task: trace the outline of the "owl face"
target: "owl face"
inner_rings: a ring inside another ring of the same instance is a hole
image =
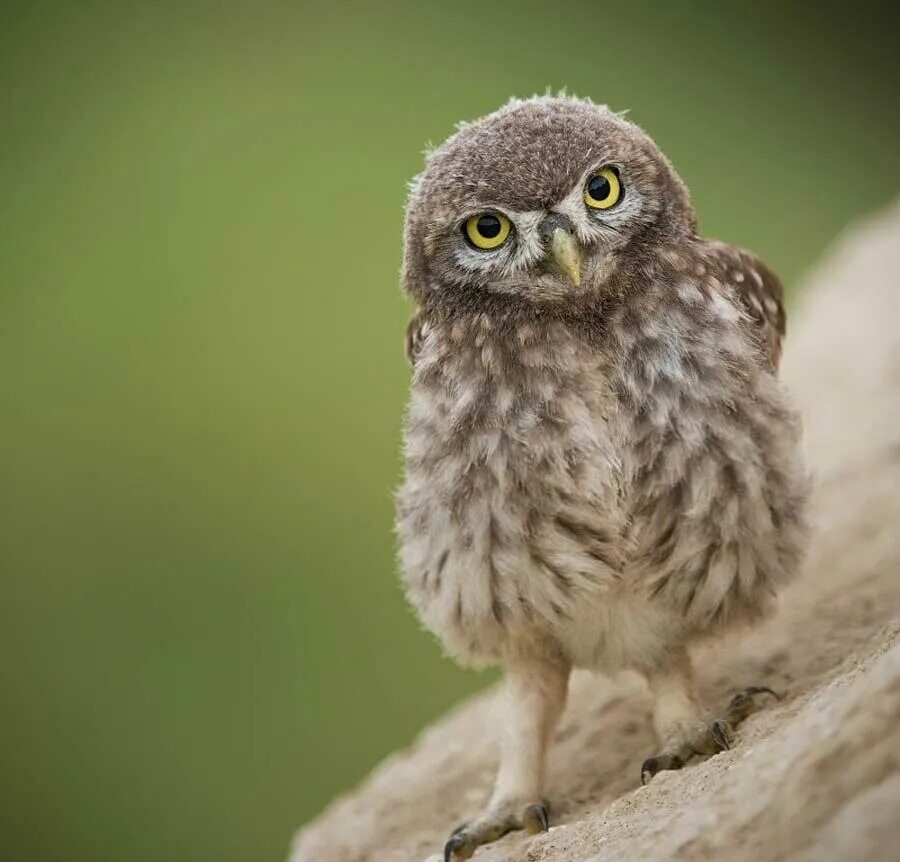
[[[667,160],[647,135],[603,106],[565,97],[544,97],[513,103],[474,123],[465,126],[429,155],[424,173],[413,184],[407,215],[404,279],[407,290],[422,301],[463,299],[469,303],[486,294],[531,303],[565,303],[601,291],[625,268],[639,267],[649,248],[693,231],[693,217],[686,190]]]

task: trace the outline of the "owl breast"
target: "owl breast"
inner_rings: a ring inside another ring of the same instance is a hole
[[[772,608],[772,596],[797,572],[805,545],[808,481],[799,450],[799,423],[739,305],[724,293],[693,280],[651,282],[607,317],[603,341],[594,338],[597,328],[575,332],[559,321],[534,326],[493,320],[482,313],[425,328],[415,351],[412,393],[406,428],[406,480],[398,495],[398,531],[408,596],[424,622],[459,659],[475,662],[494,662],[525,648],[557,648],[575,663],[597,667],[646,665],[677,641],[757,618]]]
[[[398,525],[401,558],[408,595],[424,622],[459,659],[492,662],[522,643],[543,639],[555,642],[575,617],[603,601],[620,576],[624,520],[618,492],[621,467],[617,457],[615,403],[597,354],[585,351],[561,324],[538,333],[526,324],[497,333],[497,324],[483,314],[428,330],[417,354],[405,438],[406,480],[398,495]]]

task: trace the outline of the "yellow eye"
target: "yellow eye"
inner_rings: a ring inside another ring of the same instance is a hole
[[[480,249],[489,250],[501,246],[508,238],[510,231],[510,221],[501,214],[485,213],[470,218],[465,222],[464,232],[471,244]]]
[[[584,201],[591,208],[604,210],[612,207],[620,200],[622,189],[618,174],[613,168],[606,167],[594,174],[587,182],[584,193]]]

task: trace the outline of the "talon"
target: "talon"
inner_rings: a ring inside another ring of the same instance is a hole
[[[644,787],[648,781],[656,774],[659,768],[657,759],[653,757],[644,761],[641,770],[641,783]]]
[[[468,859],[474,854],[474,847],[470,846],[465,837],[460,831],[456,831],[445,844],[444,849],[444,862],[453,862],[455,858],[464,859]]]
[[[641,777],[642,785],[644,785],[660,771],[673,770],[677,770],[682,768],[684,764],[683,758],[676,754],[664,754],[647,759],[642,766],[641,773]]]
[[[752,686],[745,689],[743,693],[751,696],[757,694],[766,693],[772,695],[777,700],[781,700],[781,695],[780,695],[770,688],[766,686]]]
[[[444,862],[452,862],[455,849],[459,846],[456,840],[456,836],[455,835],[446,841],[443,851],[443,856]]]
[[[729,739],[730,728],[726,721],[716,720],[710,725],[710,733],[714,742],[718,746],[721,751],[729,750],[731,746]]]
[[[777,700],[782,699],[779,694],[767,686],[751,686],[740,691],[733,696],[728,707],[728,717],[733,725],[737,725],[750,715],[756,707],[753,699],[755,695],[764,694],[770,695]]]
[[[526,831],[531,834],[535,834],[549,831],[549,819],[547,807],[543,804],[538,803],[530,805],[525,809],[523,816],[523,826]]]

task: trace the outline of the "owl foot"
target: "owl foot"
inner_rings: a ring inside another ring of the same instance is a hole
[[[762,696],[768,695],[780,700],[778,693],[765,686],[753,686],[742,690],[734,695],[725,710],[724,717],[684,732],[676,732],[662,753],[645,760],[641,768],[641,783],[645,784],[660,771],[681,769],[693,756],[711,755],[731,748],[734,738],[734,731],[742,721],[759,708]]]
[[[523,829],[532,834],[547,831],[549,827],[548,807],[542,803],[535,803],[525,807],[520,813],[510,805],[498,806],[471,823],[463,823],[454,830],[444,847],[444,862],[453,862],[458,859],[469,859],[479,846],[496,841],[511,831]]]

